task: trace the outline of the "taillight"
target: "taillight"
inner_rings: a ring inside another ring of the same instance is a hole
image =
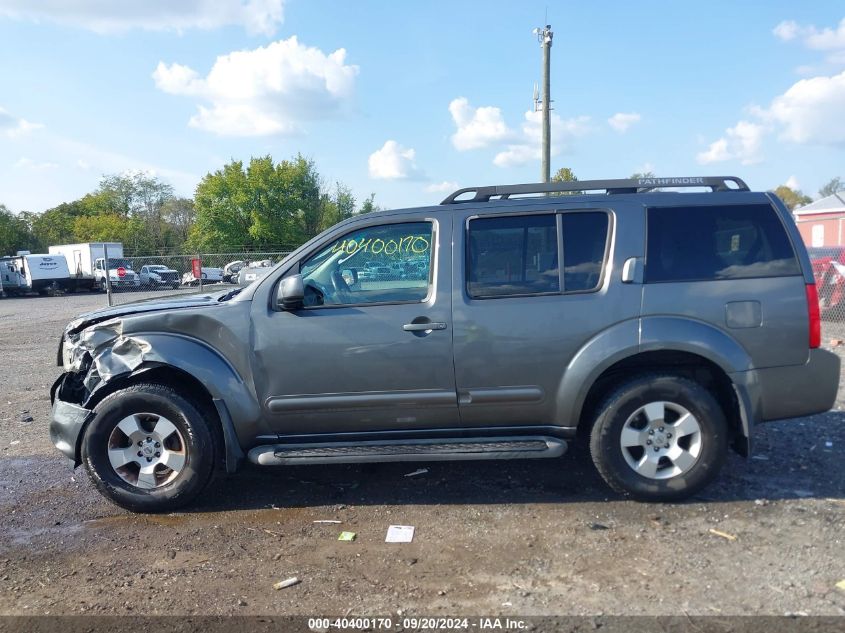
[[[819,348],[821,344],[821,322],[819,304],[817,289],[815,284],[806,284],[806,293],[808,306],[809,326],[809,348]]]

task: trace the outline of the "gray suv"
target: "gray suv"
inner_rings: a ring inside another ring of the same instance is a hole
[[[738,177],[616,180],[460,189],[437,206],[357,215],[312,239],[248,287],[197,296],[139,302],[90,313],[70,323],[62,336],[58,361],[66,371],[52,387],[51,439],[77,465],[83,463],[98,489],[115,503],[135,511],[168,511],[189,502],[205,488],[215,470],[236,471],[245,460],[260,466],[400,461],[557,458],[578,435],[587,438],[595,466],[613,489],[637,499],[670,501],[692,496],[715,477],[730,447],[748,456],[755,424],[827,411],[834,403],[839,381],[839,357],[820,348],[819,308],[810,262],[790,213],[773,193],[752,192]]]

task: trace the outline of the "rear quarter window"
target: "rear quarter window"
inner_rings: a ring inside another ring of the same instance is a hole
[[[802,274],[791,243],[775,210],[766,204],[750,205],[649,208],[647,212],[647,253],[645,279],[647,283],[791,276]]]

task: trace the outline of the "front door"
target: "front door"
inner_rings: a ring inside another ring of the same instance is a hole
[[[452,350],[451,311],[451,215],[435,212],[429,218],[398,221],[376,220],[329,239],[308,255],[288,274],[301,273],[306,291],[305,306],[299,310],[258,312],[255,321],[256,386],[269,424],[278,435],[409,430],[457,426],[458,418]]]

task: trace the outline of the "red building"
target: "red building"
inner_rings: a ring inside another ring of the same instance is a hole
[[[799,208],[793,212],[798,227],[806,247],[829,247],[845,245],[845,192],[839,192]]]

